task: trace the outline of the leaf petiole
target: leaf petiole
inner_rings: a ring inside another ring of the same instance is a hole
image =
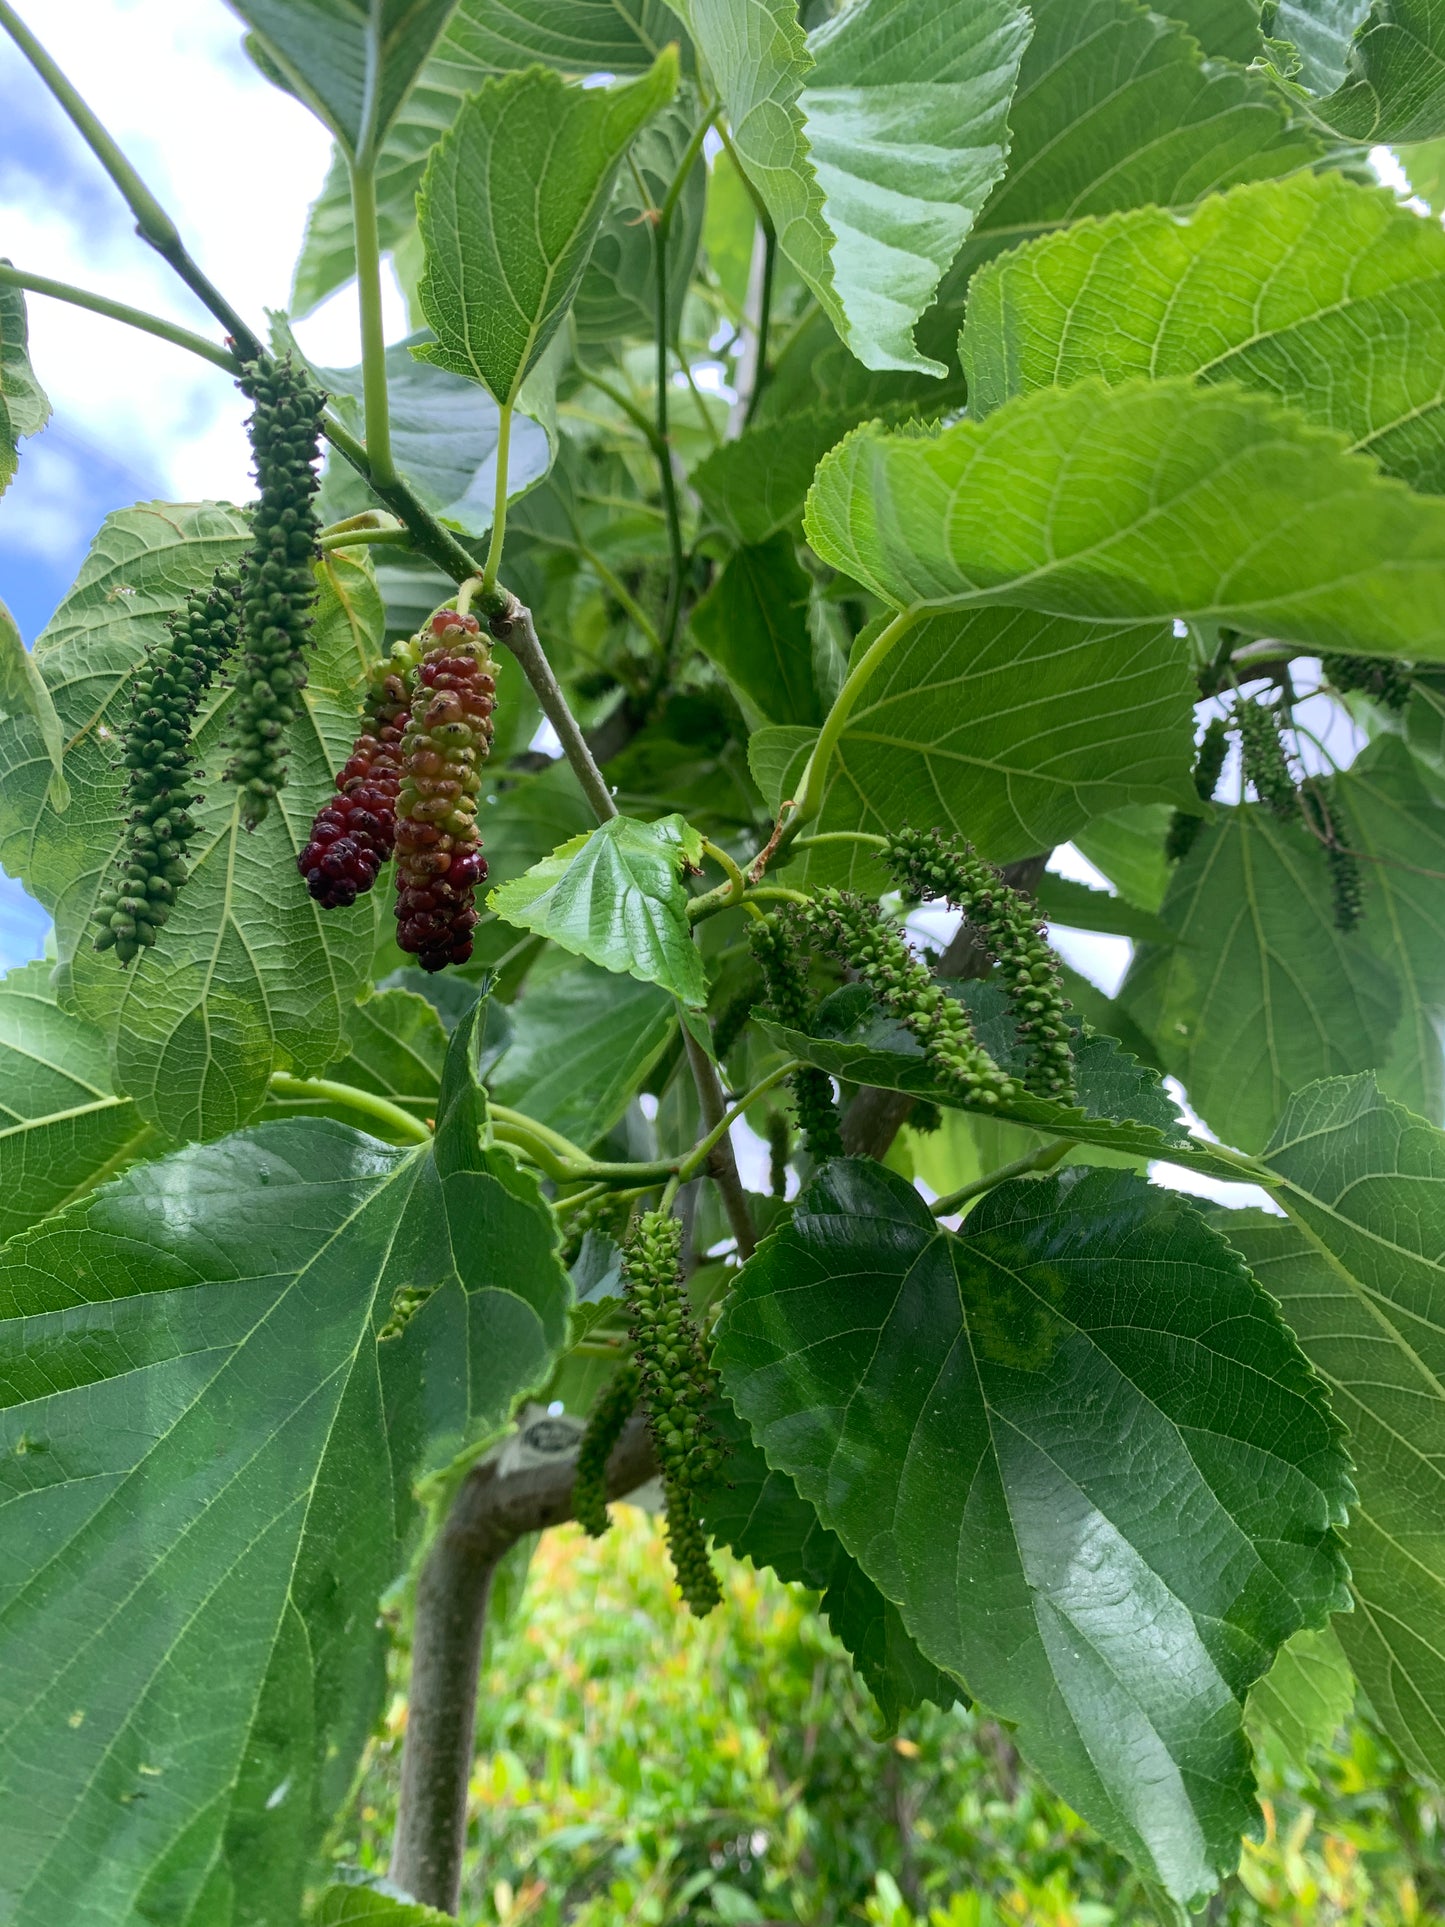
[[[429,1144],[433,1133],[425,1123],[383,1097],[337,1081],[299,1078],[284,1072],[275,1072],[269,1080],[270,1091],[278,1098],[336,1104],[373,1117],[389,1126],[393,1133],[415,1144]]]
[[[1072,1139],[1057,1139],[936,1200],[930,1208],[935,1218],[951,1215],[964,1204],[1011,1179],[1048,1170],[1063,1159],[1076,1145]]]
[[[18,269],[7,263],[0,263],[0,282],[104,316],[191,352],[233,375],[239,372],[240,363],[230,351],[190,330],[127,304],[73,285]]]

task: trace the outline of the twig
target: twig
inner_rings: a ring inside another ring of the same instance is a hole
[[[191,352],[233,375],[240,372],[240,363],[229,350],[185,328],[127,304],[76,286],[18,269],[7,263],[0,263],[0,284],[12,285],[33,293],[58,300],[122,323]]]
[[[741,1258],[748,1259],[756,1247],[756,1236],[726,1122],[726,1104],[716,1066],[684,1021],[681,1029],[696,1088],[704,1130],[710,1135],[723,1125],[709,1155],[707,1169],[716,1184]]]
[[[1011,1179],[1033,1173],[1046,1171],[1059,1162],[1075,1147],[1075,1141],[1065,1138],[1052,1141],[937,1200],[930,1208],[936,1217],[952,1215],[964,1204]]]
[[[507,591],[505,611],[491,617],[491,632],[511,650],[550,721],[587,800],[601,823],[619,815],[618,807],[569,706],[537,636],[531,612]]]

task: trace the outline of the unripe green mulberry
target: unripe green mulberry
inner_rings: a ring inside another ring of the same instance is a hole
[[[1222,718],[1217,717],[1210,720],[1198,747],[1193,773],[1194,787],[1202,802],[1209,803],[1215,795],[1227,756],[1230,725]],[[1165,855],[1170,862],[1181,861],[1191,850],[1203,827],[1204,819],[1200,815],[1174,810],[1165,840]]]
[[[153,945],[187,876],[185,852],[198,827],[188,808],[196,800],[192,729],[196,713],[217,672],[235,646],[241,618],[235,577],[218,572],[208,587],[192,594],[181,611],[167,622],[167,638],[149,652],[133,679],[121,754],[129,773],[125,797],[130,806],[125,840],[93,912],[96,949],[114,948],[122,963],[129,963],[142,947]]]
[[[1049,945],[1035,905],[1005,882],[1001,874],[959,838],[948,842],[937,832],[904,829],[892,836],[884,862],[901,888],[924,901],[941,897],[959,910],[998,964],[1028,1061],[1024,1084],[1031,1092],[1066,1102],[1073,1097],[1073,1062],[1071,1032],[1059,961]]]
[[[694,1511],[690,1495],[670,1490],[667,1494],[665,1521],[669,1555],[681,1594],[693,1616],[705,1617],[721,1602],[722,1594],[711,1559],[705,1535]]]
[[[578,1449],[573,1494],[573,1515],[591,1537],[602,1537],[611,1524],[607,1508],[606,1473],[607,1463],[638,1400],[642,1376],[633,1364],[622,1366],[601,1392],[592,1411]]]
[[[914,955],[901,935],[886,925],[878,906],[853,894],[829,888],[822,891],[803,914],[807,926],[840,962],[855,971],[880,1004],[917,1036],[933,1076],[959,1101],[986,1108],[1017,1099],[1023,1087],[999,1067],[976,1040],[965,1007],[942,988]]]
[[[491,749],[495,687],[490,650],[475,617],[446,609],[431,619],[433,642],[418,667],[416,692],[401,745],[402,771],[396,806],[397,903],[398,944],[430,972],[469,959],[475,923],[474,892],[487,873],[476,823],[481,766]]]
[[[1324,661],[1331,685],[1341,693],[1358,691],[1394,710],[1402,709],[1409,700],[1413,686],[1409,668],[1392,658],[1349,655],[1330,655]]]
[[[1261,803],[1282,819],[1297,818],[1300,812],[1298,788],[1281,732],[1285,717],[1273,704],[1241,700],[1235,703],[1232,715],[1239,732],[1244,776]]]
[[[1364,912],[1364,887],[1359,859],[1348,845],[1348,835],[1338,803],[1332,800],[1327,805],[1318,786],[1312,781],[1302,788],[1300,798],[1306,824],[1323,846],[1330,879],[1334,924],[1344,934],[1358,926]]]
[[[753,954],[761,970],[768,1014],[787,1028],[807,1032],[813,1009],[797,919],[772,914],[752,923],[749,935]],[[808,1156],[817,1164],[842,1154],[841,1132],[831,1079],[816,1067],[803,1067],[788,1080]]]
[[[691,1509],[691,1494],[721,1465],[722,1451],[707,1416],[717,1385],[680,1276],[682,1225],[668,1213],[652,1210],[638,1220],[624,1259],[623,1283],[650,1434],[666,1497],[670,1548],[677,1580],[691,1610],[701,1617],[720,1599],[703,1538]]]
[[[252,512],[252,543],[243,567],[244,646],[236,681],[232,756],[226,775],[242,789],[242,816],[248,827],[259,825],[285,780],[285,734],[299,712],[300,694],[307,681],[303,655],[312,627],[316,588],[313,565],[318,549],[319,524],[312,501],[319,484],[316,467],[325,398],[289,360],[248,362],[237,386],[255,404],[249,425],[260,497]]]

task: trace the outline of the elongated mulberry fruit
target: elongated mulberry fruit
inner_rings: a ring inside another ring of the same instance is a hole
[[[597,1398],[578,1448],[573,1493],[573,1511],[578,1522],[591,1537],[602,1537],[611,1524],[607,1508],[606,1470],[609,1459],[637,1403],[642,1379],[635,1365],[628,1364],[621,1367]]]
[[[285,780],[285,732],[297,715],[299,694],[306,684],[304,652],[312,626],[316,587],[313,569],[319,526],[312,500],[319,484],[316,469],[324,397],[289,360],[247,363],[237,385],[255,405],[249,424],[260,497],[252,512],[252,543],[243,566],[244,645],[236,682],[233,752],[226,776],[242,790],[242,816],[248,827],[259,825]]]
[[[1283,819],[1297,818],[1300,812],[1299,791],[1281,732],[1285,718],[1283,712],[1271,704],[1242,700],[1235,704],[1232,715],[1239,732],[1244,776],[1252,786],[1259,802]]]
[[[669,1547],[678,1584],[692,1613],[702,1617],[719,1602],[721,1595],[693,1509],[693,1492],[721,1465],[722,1451],[707,1415],[718,1388],[680,1276],[682,1224],[668,1213],[653,1210],[640,1217],[624,1258],[623,1291],[631,1316],[631,1331],[649,1428],[666,1498]]]
[[[192,730],[196,713],[220,666],[235,647],[241,619],[235,578],[218,571],[209,586],[192,594],[180,612],[167,622],[167,638],[150,651],[131,683],[129,716],[123,732],[123,760],[129,771],[125,798],[131,806],[125,840],[93,912],[96,950],[114,948],[122,963],[129,963],[142,947],[153,945],[188,874],[184,854],[198,827],[188,808],[196,799]]]
[[[1409,668],[1394,658],[1351,655],[1330,655],[1324,661],[1331,685],[1341,693],[1356,691],[1366,694],[1386,707],[1396,710],[1402,709],[1409,700],[1413,685]]]
[[[808,1032],[813,1007],[798,921],[774,913],[751,924],[750,947],[762,973],[767,1012],[779,1023],[791,1029]],[[843,1148],[838,1113],[831,1079],[821,1070],[807,1065],[791,1075],[789,1082],[807,1155],[816,1163],[842,1155]]]
[[[471,956],[475,888],[488,874],[475,821],[482,765],[491,747],[495,690],[490,651],[475,617],[447,610],[431,618],[432,644],[417,669],[417,686],[402,742],[402,775],[397,797],[396,826],[398,944],[430,972],[465,962]]]
[[[808,927],[839,960],[857,973],[883,1007],[915,1033],[934,1077],[960,1101],[989,1108],[1018,1098],[1022,1086],[1000,1068],[976,1040],[965,1007],[942,988],[914,955],[903,937],[886,925],[878,906],[850,893],[830,888],[822,890],[803,914]]]
[[[1030,1092],[1067,1102],[1073,1097],[1072,1029],[1059,961],[1048,942],[1035,905],[1005,882],[1000,872],[961,839],[947,840],[938,832],[903,829],[891,838],[883,860],[902,889],[923,900],[942,898],[960,910],[1000,968],[1028,1063],[1023,1082]]]
[[[364,702],[364,726],[335,782],[338,795],[324,803],[313,820],[310,839],[298,858],[298,867],[311,895],[325,908],[346,907],[371,888],[394,849],[396,801],[402,772],[402,738],[412,699],[410,684],[415,668],[400,644],[389,659],[372,669]]]
[[[1198,746],[1193,773],[1194,788],[1204,803],[1213,801],[1228,753],[1229,723],[1219,716],[1210,720]],[[1171,862],[1181,861],[1193,847],[1204,825],[1204,818],[1200,815],[1176,809],[1172,814],[1165,841],[1165,856]]]

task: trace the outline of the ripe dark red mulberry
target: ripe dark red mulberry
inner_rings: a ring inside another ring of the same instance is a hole
[[[417,671],[417,686],[402,743],[402,776],[397,799],[396,826],[398,944],[430,972],[468,961],[477,914],[473,902],[475,888],[488,874],[475,821],[481,766],[491,747],[495,693],[491,654],[475,617],[444,610],[431,619],[433,642]]]
[[[312,896],[325,908],[346,907],[371,888],[393,851],[397,794],[401,776],[403,731],[409,715],[414,662],[400,645],[391,658],[374,669],[365,701],[365,725],[335,783],[339,795],[323,805],[313,821],[310,840],[298,858],[298,867]]]

